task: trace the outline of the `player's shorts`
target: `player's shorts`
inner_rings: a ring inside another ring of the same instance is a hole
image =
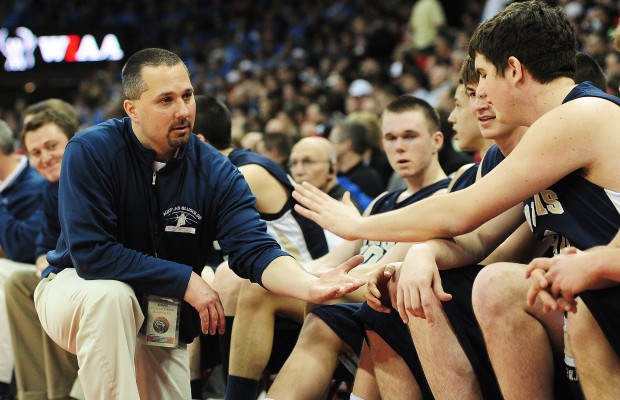
[[[484,266],[478,265],[471,265],[465,267],[440,271],[444,291],[452,295],[452,301],[442,302],[442,306],[451,325],[478,379],[484,399],[502,399],[499,387],[488,354],[481,330],[475,317],[472,304],[472,289],[475,278]],[[565,375],[563,360],[555,360],[554,389],[556,399],[570,399],[577,400],[581,398],[573,392]]]
[[[339,362],[334,374],[335,379],[347,382],[353,382],[355,373],[356,373],[364,337],[364,331],[363,326],[354,316],[355,311],[360,307],[362,303],[343,303],[339,304],[316,306],[310,312],[314,314],[322,320],[346,343],[352,348],[355,354],[341,354],[339,357]]]
[[[375,332],[398,354],[402,357],[412,373],[420,389],[424,399],[433,399],[432,393],[429,387],[407,326],[402,320],[395,308],[389,313],[384,313],[378,312],[373,309],[365,302],[355,314],[355,318],[363,322],[367,329]]]
[[[581,293],[579,296],[586,305],[597,322],[614,351],[617,357],[620,357],[620,286],[616,286],[605,289],[592,290]]]
[[[452,295],[452,300],[441,303],[446,315],[478,379],[484,399],[502,399],[498,383],[490,362],[481,330],[475,317],[472,304],[472,289],[475,278],[483,267],[479,265],[471,265],[465,267],[439,271],[444,291]]]
[[[325,305],[314,307],[310,312],[314,314],[322,320],[345,342],[352,348],[355,353],[359,356],[364,338],[364,326],[354,317],[354,313],[359,309],[362,303],[340,303],[342,304]]]
[[[274,374],[280,370],[292,351],[295,345],[301,329],[301,324],[286,317],[276,316],[274,324],[274,334],[272,351],[266,369]]]

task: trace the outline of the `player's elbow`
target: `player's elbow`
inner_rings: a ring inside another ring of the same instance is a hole
[[[468,233],[476,229],[480,224],[476,221],[471,220],[466,218],[459,218],[457,217],[445,222],[444,226],[445,228],[444,237],[454,237]]]

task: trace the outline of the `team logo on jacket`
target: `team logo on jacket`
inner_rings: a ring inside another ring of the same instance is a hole
[[[165,231],[168,232],[186,233],[195,234],[196,232],[196,227],[202,218],[200,214],[191,208],[183,206],[176,206],[168,209],[163,213],[165,224]]]

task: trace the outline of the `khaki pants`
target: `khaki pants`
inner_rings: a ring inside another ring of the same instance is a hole
[[[5,286],[7,308],[10,324],[11,337],[14,350],[15,372],[19,400],[31,400],[64,399],[70,396],[77,399],[84,399],[78,383],[72,391],[77,375],[78,366],[76,356],[66,351],[52,341],[42,328],[34,306],[34,292],[39,280],[34,271],[28,270],[14,272],[7,280]]]
[[[12,345],[9,327],[9,320],[6,305],[6,299],[4,287],[5,283],[9,276],[15,272],[23,270],[30,271],[35,271],[35,266],[32,264],[18,263],[5,258],[0,258],[0,382],[9,383],[12,379],[13,369],[14,363]]]
[[[144,318],[132,288],[124,283],[112,280],[85,280],[79,277],[74,269],[69,268],[50,276],[40,282],[35,291],[35,306],[43,328],[55,342],[68,351],[77,355],[79,367],[78,375],[87,400],[104,399],[135,400],[179,400],[191,398],[188,358],[185,348],[173,349],[141,345],[137,337]]]

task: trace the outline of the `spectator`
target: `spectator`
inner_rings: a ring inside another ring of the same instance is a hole
[[[378,115],[369,111],[360,111],[348,114],[346,120],[361,123],[366,127],[368,134],[369,142],[369,146],[364,155],[364,163],[373,168],[380,174],[385,187],[390,177],[394,172],[388,160],[382,145],[381,123]]]
[[[383,191],[384,185],[379,174],[374,168],[364,165],[363,156],[369,147],[368,140],[368,133],[366,127],[360,123],[347,121],[336,123],[332,129],[330,136],[330,140],[333,144],[337,154],[339,167],[338,176],[346,178],[358,187],[366,196],[375,197]],[[357,200],[364,206],[358,197]]]
[[[0,207],[0,281],[0,351],[3,355],[0,359],[0,399],[9,399],[9,389],[13,373],[13,353],[7,312],[4,285],[9,276],[16,271],[24,270],[35,271],[35,241],[39,230],[42,213],[42,193],[44,178],[31,166],[25,156],[16,154],[13,133],[9,127],[4,121],[0,120],[0,199],[2,203]]]
[[[63,349],[51,340],[43,330],[35,309],[33,296],[42,272],[48,265],[46,258],[47,252],[55,248],[60,232],[57,207],[58,203],[58,182],[63,154],[66,144],[78,129],[77,111],[69,104],[59,99],[48,99],[29,106],[26,110],[25,125],[21,138],[30,162],[47,181],[43,191],[43,216],[36,242],[36,270],[19,270],[10,275],[6,282],[7,308],[15,359],[15,372],[18,398],[32,398],[38,396],[55,399],[74,398],[83,398],[77,377],[78,366],[76,357]]]
[[[444,26],[446,20],[443,8],[440,2],[436,0],[418,0],[413,4],[409,21],[410,38],[414,49],[418,52],[427,54],[432,52],[439,29]]]
[[[288,134],[282,133],[274,132],[272,133],[268,133],[263,135],[262,141],[257,141],[254,147],[256,152],[272,160],[286,172],[292,144],[292,139]]]

